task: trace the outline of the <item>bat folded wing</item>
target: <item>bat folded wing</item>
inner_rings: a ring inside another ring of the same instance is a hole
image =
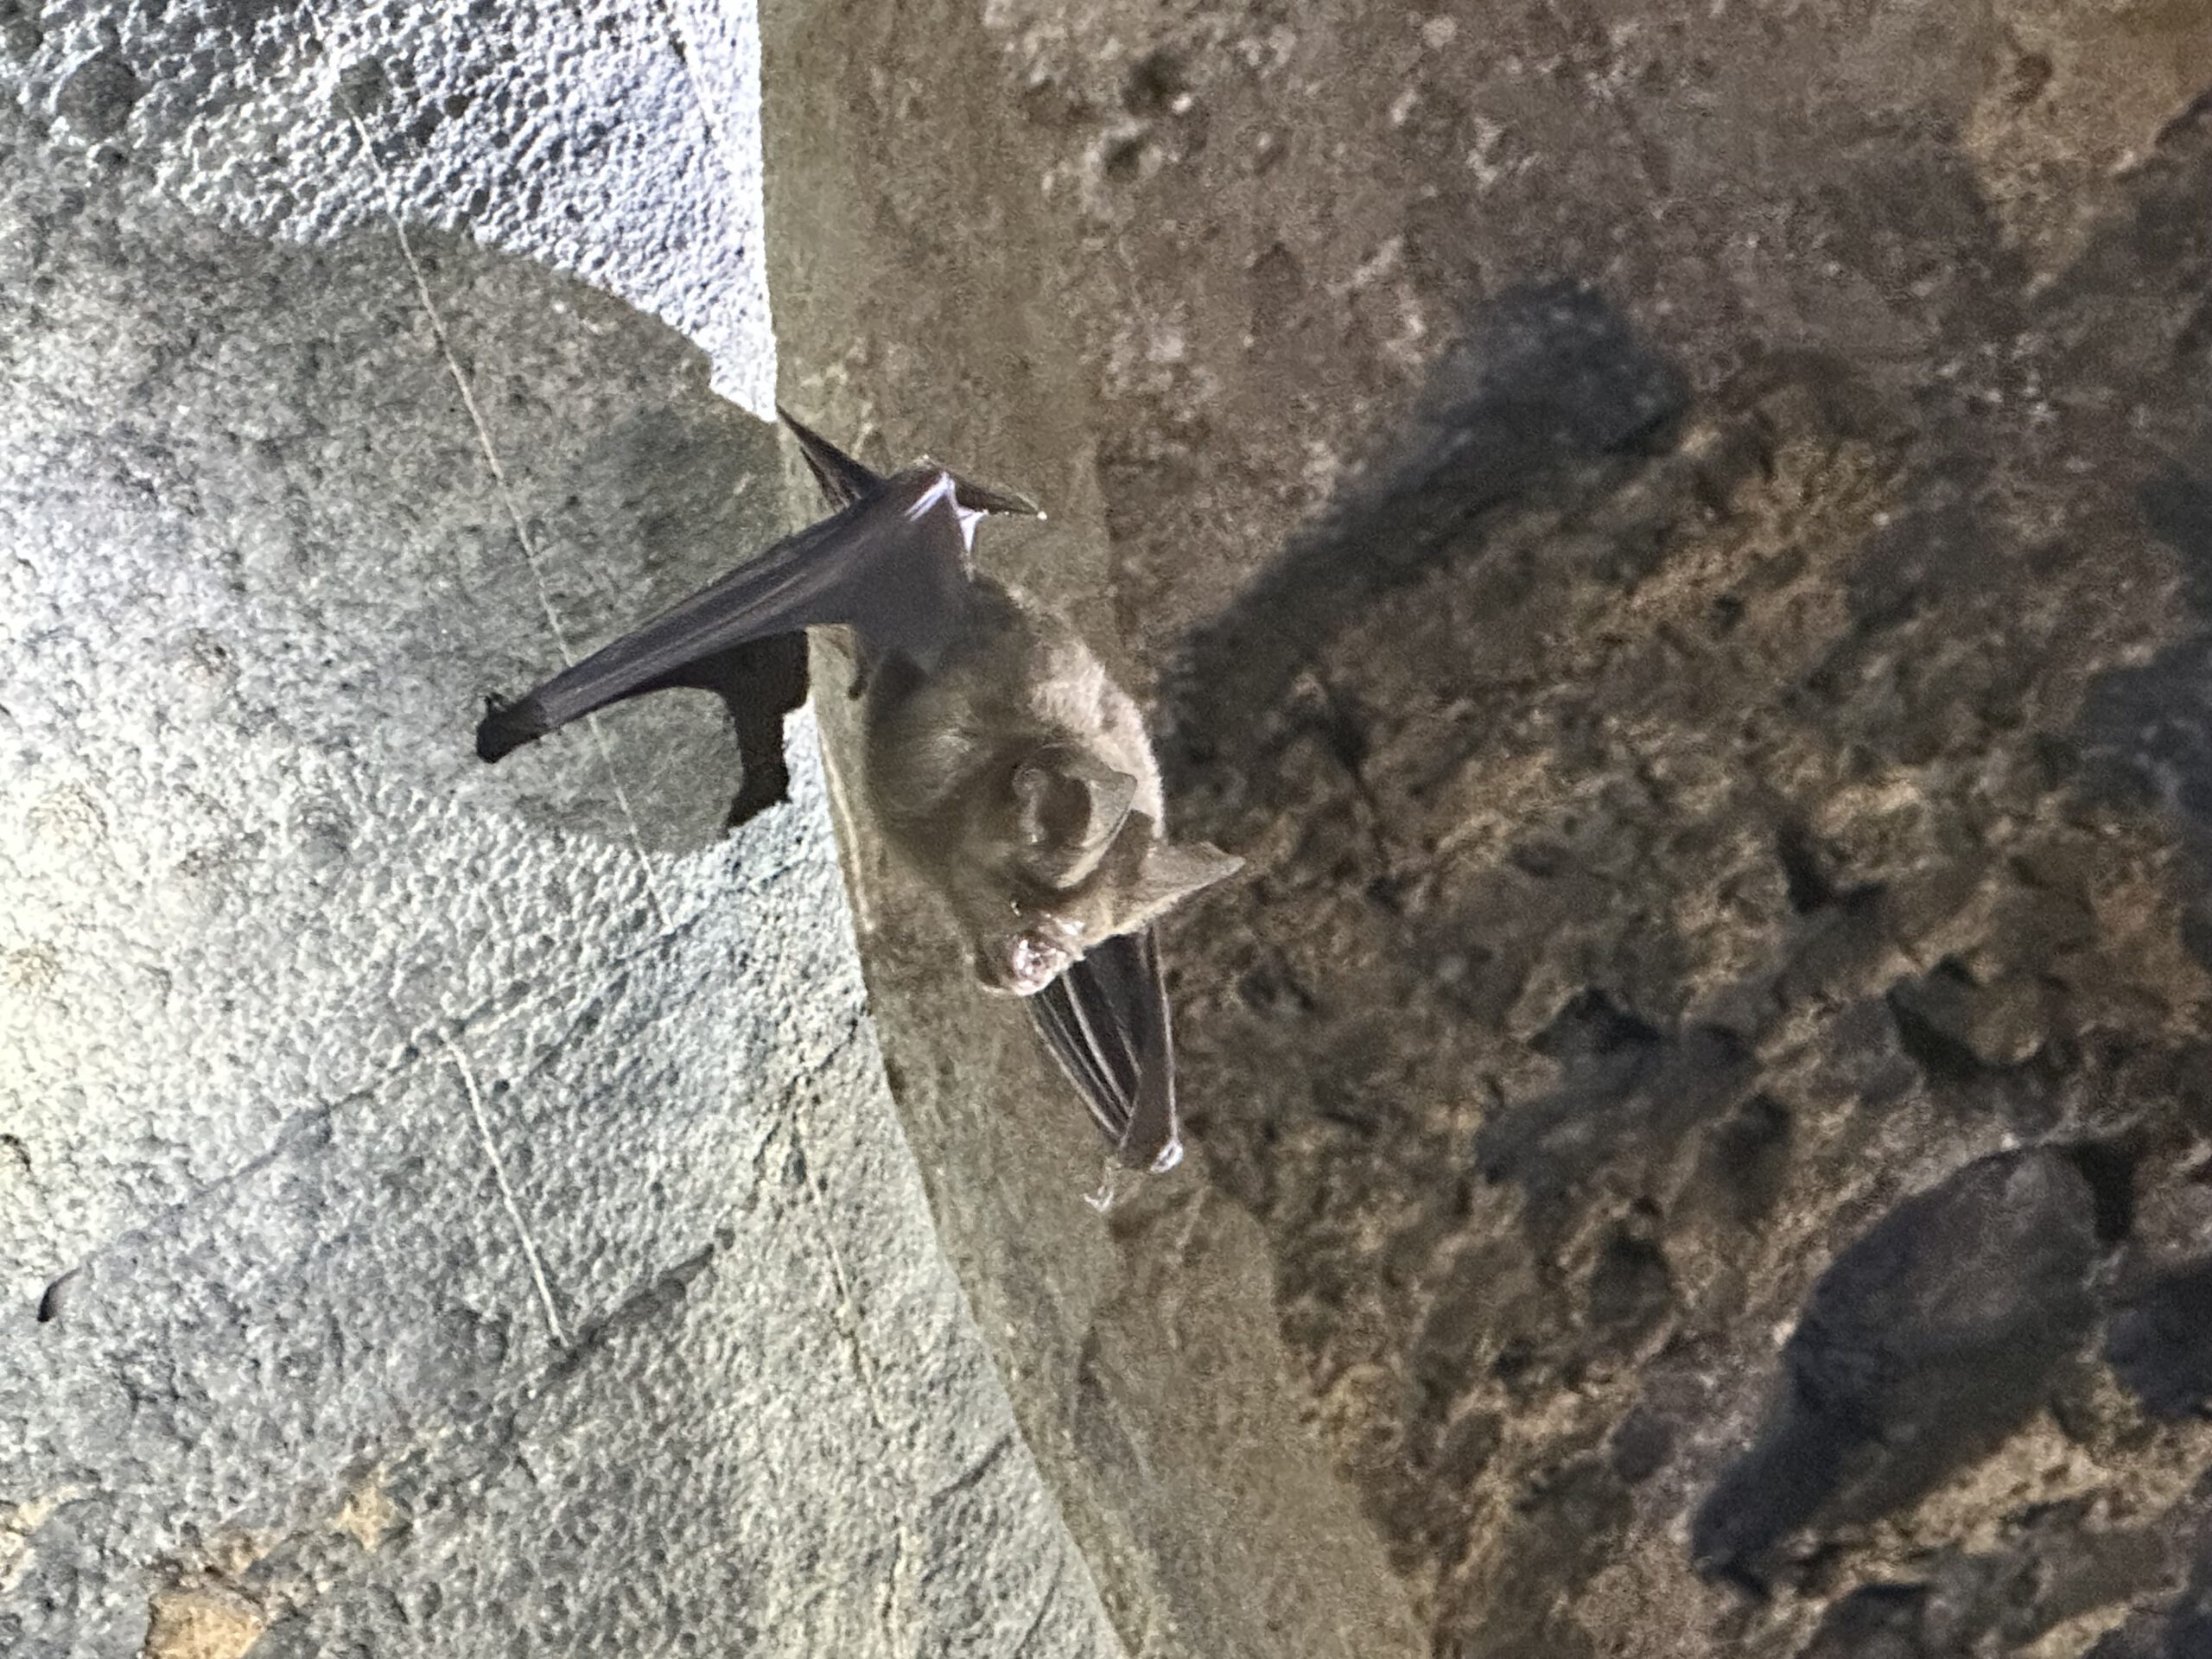
[[[1116,1157],[1133,1168],[1158,1173],[1172,1168],[1181,1158],[1171,1017],[1156,937],[1150,927],[1103,941],[1027,1001],[1036,1030],[1079,1092]]]

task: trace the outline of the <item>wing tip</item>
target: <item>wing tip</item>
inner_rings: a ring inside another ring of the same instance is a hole
[[[475,731],[475,750],[480,760],[494,764],[511,753],[544,736],[550,728],[535,699],[528,696],[514,702],[493,692],[486,697],[486,711]]]
[[[800,420],[779,402],[774,406],[779,419],[792,433],[823,491],[841,506],[882,479]],[[951,480],[957,502],[963,509],[976,512],[1046,519],[1049,515],[1034,502],[1019,493],[985,486],[944,467],[944,475]]]
[[[797,418],[779,403],[775,406],[779,419],[798,442],[803,456],[825,499],[834,509],[847,506],[883,481],[880,475]]]

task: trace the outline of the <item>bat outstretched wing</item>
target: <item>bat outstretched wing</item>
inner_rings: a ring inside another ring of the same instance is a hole
[[[833,516],[784,539],[696,594],[514,701],[493,698],[476,735],[479,756],[493,761],[590,713],[636,696],[683,685],[722,690],[733,668],[751,663],[745,648],[817,626],[849,625],[869,655],[900,655],[926,668],[960,626],[972,590],[968,556],[976,518],[998,505],[969,505],[961,480],[938,467],[918,467],[875,482]]]

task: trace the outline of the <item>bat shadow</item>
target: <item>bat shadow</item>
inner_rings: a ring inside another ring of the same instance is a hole
[[[1685,376],[1637,339],[1624,316],[1593,287],[1559,281],[1517,288],[1484,307],[1435,366],[1402,434],[1214,620],[1195,632],[1160,684],[1162,759],[1185,785],[1202,788],[1205,770],[1251,741],[1257,724],[1285,698],[1300,671],[1385,594],[1415,582],[1461,549],[1471,524],[1582,467],[1637,461],[1664,451],[1690,400]]]

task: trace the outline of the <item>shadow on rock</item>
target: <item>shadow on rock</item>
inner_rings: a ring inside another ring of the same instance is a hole
[[[2138,495],[2140,512],[2152,535],[2176,555],[2182,580],[2182,595],[2197,626],[2190,634],[2141,666],[2117,669],[2101,677],[2091,689],[2081,721],[2086,748],[2107,766],[2106,784],[2119,790],[2133,786],[2171,808],[2202,839],[2212,830],[2212,484],[2201,470],[2177,463],[2147,482]]]
[[[1654,1655],[1955,1651],[1955,1629],[2012,1632],[2012,1573],[2096,1554],[2101,1515],[2019,1516],[1962,1473],[2053,1405],[2019,1458],[2062,1436],[2127,1496],[2166,1479],[2092,1366],[2097,1290],[2137,1177],[2166,1212],[2206,1111],[2184,1085],[2202,1043],[2204,981],[2176,935],[2189,898],[2158,781],[2212,757],[2212,654],[2173,657],[2175,565],[2203,557],[2201,370],[2211,127],[2112,184],[2075,268],[2031,285],[1954,132],[1939,123],[1862,137],[1825,244],[1892,290],[1942,229],[1943,305],[1910,307],[1911,346],[1852,344],[1844,327],[1738,342],[1698,395],[1587,289],[1527,289],[1476,315],[1402,435],[1206,630],[1166,682],[1162,759],[1185,825],[1248,855],[1250,879],[1198,905],[1179,931],[1188,1122],[1212,1181],[1268,1232],[1281,1325],[1341,1463],[1402,1566],[1435,1573],[1438,1650],[1464,1656],[1605,1651],[1622,1606]],[[1819,1570],[1764,1604],[1694,1580],[1681,1534],[1693,1516],[1694,1560],[1714,1576],[1761,1584],[1794,1534],[1820,1531]],[[2146,1304],[2122,1347],[2164,1399],[2190,1397],[2193,1359]],[[2035,1599],[2038,1619],[2170,1592],[2157,1565]],[[1999,1543],[1957,1536],[1955,1503],[1977,1504]],[[1777,1376],[1765,1332],[1798,1315]],[[1764,1411],[1747,1450],[1712,1437]],[[2088,1147],[2157,1147],[2131,1169]]]
[[[2202,1262],[2158,1278],[2117,1314],[2111,1324],[2105,1347],[2106,1357],[2126,1387],[2153,1416],[2175,1418],[2204,1411],[2212,1402],[2212,1262]]]
[[[1929,1651],[1921,1640],[1922,1622],[1929,1597],[1928,1586],[1916,1584],[1884,1584],[1862,1586],[1832,1606],[1799,1659],[1928,1659]]]
[[[1688,402],[1683,377],[1636,340],[1621,315],[1592,288],[1562,283],[1522,287],[1488,305],[1435,367],[1408,431],[1388,455],[1246,589],[1229,612],[1197,634],[1160,691],[1165,763],[1200,768],[1286,696],[1298,672],[1381,594],[1413,581],[1449,556],[1478,518],[1577,466],[1653,453]]]
[[[1632,1138],[1654,1151],[1669,1149],[1694,1130],[1726,1112],[1747,1090],[1758,1070],[1739,1037],[1722,1027],[1694,1026],[1678,1034],[1666,1034],[1614,1005],[1602,991],[1592,987],[1571,1000],[1535,1041],[1535,1050],[1559,1063],[1564,1076],[1557,1091],[1504,1108],[1487,1116],[1474,1141],[1477,1161],[1487,1179],[1515,1181],[1528,1193],[1531,1219],[1541,1223],[1553,1206],[1620,1153],[1624,1141]]]
[[[1843,1252],[1816,1283],[1800,1322],[1783,1350],[1781,1386],[1758,1442],[1723,1474],[1693,1521],[1692,1549],[1701,1569],[1757,1585],[1772,1547],[1816,1517],[1863,1520],[1906,1503],[1998,1443],[2044,1399],[2063,1363],[2081,1349],[2096,1318],[2089,1280],[2110,1240],[2101,1236],[2098,1181],[2113,1179],[2103,1168],[2049,1148],[1986,1157],[1899,1205]]]

